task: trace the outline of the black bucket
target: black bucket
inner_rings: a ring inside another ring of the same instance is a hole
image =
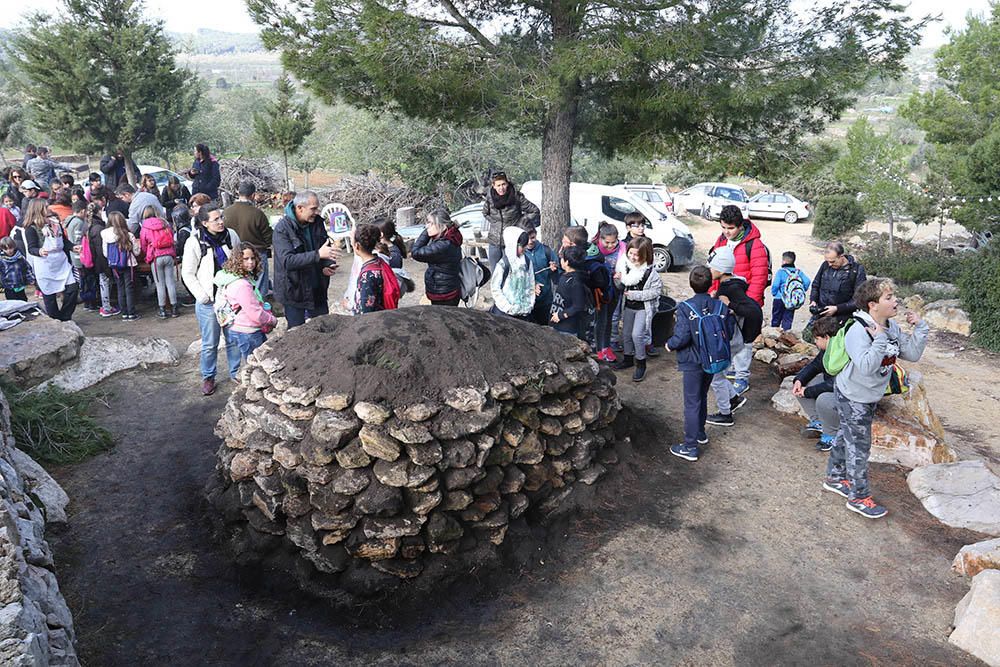
[[[672,335],[674,330],[677,305],[675,300],[667,296],[661,296],[659,300],[658,309],[653,318],[651,330],[652,336],[652,344],[657,347],[663,347],[667,341]]]

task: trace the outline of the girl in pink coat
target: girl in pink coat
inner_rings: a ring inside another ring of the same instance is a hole
[[[261,268],[261,257],[251,245],[237,244],[222,268],[215,276],[214,283],[218,287],[215,306],[216,314],[223,326],[228,326],[230,334],[237,344],[244,360],[267,340],[266,334],[274,329],[276,318],[255,287]]]

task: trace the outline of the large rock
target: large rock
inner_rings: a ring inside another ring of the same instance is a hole
[[[137,367],[146,367],[152,364],[176,364],[179,358],[176,349],[166,340],[155,338],[144,338],[130,339],[107,337],[91,337],[84,340],[80,348],[77,363],[66,366],[41,386],[53,385],[69,392],[77,392],[95,385],[115,373]]]
[[[65,524],[67,520],[65,509],[69,502],[69,497],[59,484],[47,473],[44,468],[28,455],[16,447],[11,447],[9,451],[11,463],[20,475],[27,489],[34,494],[43,506],[46,522],[52,524],[56,523]]]
[[[806,366],[811,360],[811,356],[795,352],[779,355],[777,359],[778,374],[782,377],[794,376]]]
[[[960,602],[956,608],[954,624],[954,630],[949,638],[949,642],[973,655],[992,667],[1000,667],[1000,570],[986,570],[975,576],[969,592]]]
[[[912,287],[916,292],[923,295],[942,296],[949,298],[958,297],[959,291],[957,286],[951,283],[934,281],[921,281],[913,284]]]
[[[950,463],[957,460],[957,455],[945,442],[945,434],[941,423],[931,409],[921,377],[916,371],[908,371],[910,390],[907,394],[884,397],[879,403],[872,427],[872,447],[870,461],[897,464],[913,468],[929,464]]]
[[[930,327],[955,333],[965,336],[970,336],[972,332],[972,324],[968,314],[961,308],[959,299],[947,299],[930,303],[925,306],[923,312],[923,317]]]
[[[42,315],[33,320],[23,322],[12,329],[0,332],[0,377],[11,381],[23,387],[31,387],[54,376],[77,359],[84,340],[83,331],[73,322],[61,322]]]
[[[970,577],[976,576],[981,571],[988,569],[1000,570],[1000,538],[978,542],[964,546],[955,557],[951,568],[958,573]]]
[[[966,528],[994,536],[1000,536],[1000,479],[980,460],[944,464],[928,465],[914,469],[907,477],[908,486],[930,513],[947,525],[960,528]]]
[[[784,414],[797,415],[807,418],[809,417],[802,411],[801,406],[798,400],[792,393],[792,387],[794,383],[794,376],[789,376],[784,378],[778,390],[772,397],[772,405],[775,410]]]

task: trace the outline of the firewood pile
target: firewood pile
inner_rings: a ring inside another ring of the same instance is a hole
[[[246,181],[254,183],[258,192],[279,193],[284,190],[281,170],[275,162],[266,158],[260,158],[239,157],[237,158],[219,160],[221,173],[221,189],[233,193],[237,192],[239,184]]]
[[[416,209],[418,220],[422,220],[425,215],[438,206],[445,206],[442,198],[428,196],[408,187],[391,184],[377,177],[348,175],[342,178],[331,188],[320,193],[321,203],[338,202],[348,206],[357,222],[370,222],[379,217],[384,216],[394,220],[398,209],[411,206]]]

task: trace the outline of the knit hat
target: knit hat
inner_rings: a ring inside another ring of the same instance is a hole
[[[732,274],[735,268],[735,259],[733,251],[728,245],[723,245],[715,249],[709,259],[708,265],[710,269],[717,271],[724,274]]]

